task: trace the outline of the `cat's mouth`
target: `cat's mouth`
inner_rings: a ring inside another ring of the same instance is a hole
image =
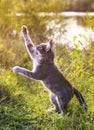
[[[45,58],[44,55],[40,54],[41,55],[38,55],[37,59],[38,63],[42,64],[48,61],[46,56]]]

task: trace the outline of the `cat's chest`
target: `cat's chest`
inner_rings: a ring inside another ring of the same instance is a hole
[[[56,79],[50,78],[49,78],[45,80],[44,79],[43,84],[44,84],[46,88],[55,93],[57,91],[58,85],[58,83],[54,80]]]
[[[34,72],[38,70],[41,70],[41,68],[39,64],[36,60],[33,60],[33,70],[32,71]]]

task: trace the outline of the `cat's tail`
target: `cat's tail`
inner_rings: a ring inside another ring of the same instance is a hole
[[[87,106],[84,99],[82,95],[78,90],[74,88],[74,93],[78,100],[81,106],[85,107],[83,108],[87,110]]]

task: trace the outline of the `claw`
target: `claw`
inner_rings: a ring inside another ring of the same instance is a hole
[[[28,26],[24,25],[23,24],[22,29],[23,34],[27,34],[28,32],[27,27]]]
[[[19,66],[15,66],[14,68],[13,66],[13,72],[17,73],[18,71],[19,73]]]

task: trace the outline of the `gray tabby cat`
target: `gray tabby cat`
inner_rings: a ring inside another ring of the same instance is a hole
[[[34,47],[33,43],[28,34],[27,27],[25,26],[22,27],[23,36],[25,40],[25,44],[29,54],[33,61],[33,70],[31,71],[18,66],[15,66],[13,69],[14,72],[24,75],[24,76],[32,78],[37,80],[41,80],[48,90],[49,90],[50,94],[51,102],[53,103],[55,110],[61,113],[61,115],[65,115],[66,113],[66,107],[68,103],[72,98],[75,94],[77,98],[82,106],[86,109],[87,109],[87,106],[82,95],[81,94],[77,89],[73,88],[69,82],[65,78],[59,70],[55,64],[54,61],[53,43],[51,39],[48,43],[43,43],[39,45],[35,46]]]

